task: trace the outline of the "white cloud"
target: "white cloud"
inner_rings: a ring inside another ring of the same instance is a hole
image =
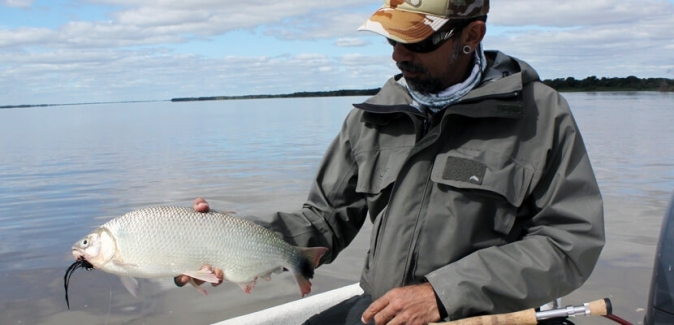
[[[364,17],[343,10],[339,8],[359,8],[380,2],[376,0],[347,0],[336,2],[331,2],[308,0],[280,1],[272,2],[259,0],[249,1],[233,1],[202,0],[195,2],[188,2],[176,0],[146,2],[140,7],[133,6],[129,9],[115,13],[116,22],[123,24],[148,27],[173,26],[176,32],[191,33],[198,35],[213,35],[237,29],[253,28],[260,26],[272,27],[278,35],[293,34],[281,29],[276,29],[280,26],[300,30],[307,26],[319,27],[311,30],[314,38],[335,34],[322,32],[334,29],[334,25],[343,26],[349,25],[354,16],[360,18]],[[111,0],[104,3],[129,6],[131,1],[121,0]],[[286,20],[294,23],[285,24]],[[352,24],[350,29],[355,29]],[[306,31],[300,34],[305,35]]]
[[[41,44],[45,42],[49,42],[56,34],[54,31],[44,28],[18,28],[20,29],[8,30],[0,30],[0,49],[4,48],[4,49],[21,46],[31,46],[37,44]]]
[[[595,0],[591,1],[579,0],[567,0],[563,1],[551,0],[528,1],[520,0],[518,1],[492,1],[490,10],[489,19],[494,24],[510,26],[518,26],[531,25],[560,27],[579,26],[591,26],[611,24],[620,24],[633,23],[657,17],[672,17],[674,5],[670,1],[664,0]]]
[[[372,43],[368,40],[367,40],[360,38],[339,38],[335,43],[336,46],[341,47],[360,47],[369,45]]]
[[[1,4],[5,6],[11,7],[24,8],[30,7],[34,1],[35,0],[2,0],[0,3]]]
[[[661,0],[601,0],[589,2],[576,0],[563,1],[542,0],[534,2],[514,1],[507,3],[493,2],[489,23],[494,32],[488,34],[485,43],[487,48],[495,48],[525,60],[532,64],[545,79],[572,76],[579,78],[590,76],[622,77],[633,75],[642,77],[665,76],[665,71],[674,65],[674,57],[667,48],[674,44],[670,34],[674,27],[674,5],[671,1]],[[506,29],[502,26],[515,26]]]
[[[116,22],[122,25],[128,25],[142,27],[180,26],[193,26],[196,24],[208,23],[215,15],[208,10],[202,9],[191,10],[185,9],[167,9],[157,10],[157,8],[145,7],[116,13],[111,16],[116,17]],[[189,27],[184,30],[189,30]]]
[[[339,58],[341,64],[349,68],[357,66],[374,66],[385,67],[394,66],[394,63],[389,55],[383,55],[371,56],[359,54],[346,54]]]
[[[140,2],[133,0],[87,0],[90,5],[100,4],[118,9],[105,15],[110,20],[88,21],[71,21],[56,28],[26,26],[0,29],[0,105],[32,103],[165,99],[179,97],[272,93],[378,87],[397,70],[392,63],[390,49],[355,31],[382,1],[378,0],[346,0],[339,2],[300,0],[282,2],[226,0],[151,0]],[[542,78],[635,75],[641,77],[666,76],[671,78],[674,70],[674,41],[671,36],[674,25],[674,6],[671,1],[661,0],[531,1],[513,0],[508,2],[492,1],[486,49],[494,48],[528,61],[540,72]],[[251,43],[263,33],[302,48],[317,46],[314,40],[329,40],[331,48],[321,49],[323,54],[306,54],[307,50],[285,51],[289,55],[251,56],[208,57],[187,53],[194,39],[209,39],[235,30],[250,30]],[[30,5],[33,1],[1,0],[4,6]],[[176,44],[184,44],[179,52]]]
[[[151,32],[135,26],[106,23],[76,22],[70,22],[55,30],[44,28],[22,28],[11,30],[0,30],[0,47],[5,49],[14,48],[40,48],[44,49],[77,48],[83,49],[92,48],[114,48],[144,45],[153,45],[167,43],[177,43],[185,41],[185,37],[179,34],[163,32]]]
[[[363,56],[346,56],[342,58],[333,58],[320,54],[307,54],[267,57],[263,56],[255,57],[233,56],[215,59],[192,55],[164,54],[155,51],[93,50],[88,51],[66,49],[48,53],[16,54],[0,54],[0,61],[12,68],[0,70],[0,96],[3,100],[0,105],[19,104],[140,100],[206,96],[256,94],[276,94],[303,91],[315,91],[365,87],[372,88],[380,86],[393,72],[393,66],[376,67],[354,63],[359,60],[363,63],[382,62],[382,57],[370,58]],[[369,80],[360,80],[365,75]]]
[[[265,34],[275,36],[281,39],[292,40],[323,39],[350,36],[355,37],[359,35],[357,29],[361,24],[367,20],[371,13],[353,13],[342,10],[336,10],[317,13],[311,15],[294,17],[271,27]]]
[[[179,43],[192,39],[224,34],[233,30],[252,29],[262,26],[268,30],[267,34],[287,39],[313,39],[337,37],[343,37],[349,33],[355,33],[356,27],[365,20],[366,15],[352,13],[339,8],[361,8],[376,1],[345,0],[338,2],[322,2],[310,0],[303,0],[272,2],[256,0],[252,1],[228,1],[206,0],[196,1],[160,0],[145,2],[139,6],[137,1],[114,0],[89,1],[89,3],[123,6],[124,9],[108,14],[113,20],[88,22],[84,21],[71,21],[55,29],[25,27],[21,28],[0,30],[0,47],[20,48],[27,46],[38,46],[42,48],[89,48],[138,46]]]

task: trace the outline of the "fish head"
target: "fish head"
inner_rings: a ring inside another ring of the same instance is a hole
[[[100,269],[113,258],[117,250],[116,243],[114,238],[106,228],[99,228],[94,231],[75,243],[72,247],[72,255],[78,260],[85,260],[91,264],[95,268]]]

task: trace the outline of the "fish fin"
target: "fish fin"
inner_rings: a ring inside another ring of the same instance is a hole
[[[308,248],[300,247],[299,249],[303,256],[304,256],[310,261],[313,268],[316,268],[319,264],[321,258],[328,250],[328,248],[324,247],[316,247]]]
[[[292,272],[300,289],[301,296],[303,297],[310,293],[311,289],[311,284],[309,279],[313,278],[315,267],[319,266],[320,259],[328,249],[324,247],[314,247],[312,248],[298,248],[301,253],[305,258],[298,264],[296,269],[291,269]]]
[[[190,278],[190,279],[189,283],[196,289],[200,292],[205,296],[208,296],[208,294],[206,290],[200,286],[195,282],[194,278]]]
[[[138,298],[138,286],[139,288],[138,282],[136,279],[130,276],[120,276],[120,279],[123,285],[127,290],[131,294],[135,297]]]
[[[257,278],[256,276],[253,280],[247,283],[237,283],[237,284],[245,293],[250,294],[253,288],[256,286],[258,276]]]
[[[264,273],[258,276],[268,282],[271,281],[273,272],[274,273],[279,274],[283,272],[284,268],[283,267],[279,267],[275,268],[266,273]]]
[[[201,269],[197,271],[192,271],[184,272],[182,273],[189,276],[192,278],[198,279],[206,282],[215,283],[219,283],[220,281],[215,274],[211,271],[207,269]]]
[[[311,292],[311,285],[310,281],[301,274],[300,273],[292,272],[298,285],[300,289],[301,294],[302,298]]]

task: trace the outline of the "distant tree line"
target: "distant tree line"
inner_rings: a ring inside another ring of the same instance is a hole
[[[543,80],[543,83],[559,91],[573,91],[582,92],[605,91],[649,91],[674,92],[674,79],[660,78],[649,78],[643,79],[633,76],[629,76],[625,78],[608,78],[604,77],[600,79],[595,76],[591,76],[581,80],[576,79],[573,77]],[[195,101],[224,100],[248,99],[285,98],[320,97],[357,96],[372,96],[379,92],[380,88],[372,88],[374,89],[352,90],[320,91],[314,92],[297,92],[288,94],[270,95],[217,96],[207,97],[198,97],[176,98],[170,100],[174,102]],[[81,103],[67,104],[46,104],[24,105],[12,105],[0,106],[0,109],[19,108],[42,107],[70,105],[84,105],[97,104],[120,103],[147,102],[145,101],[126,101],[120,102]]]
[[[625,78],[608,78],[604,77],[600,79],[595,76],[591,76],[581,80],[576,79],[573,77],[543,80],[543,83],[559,91],[575,91],[579,92],[592,91],[651,91],[674,92],[674,79],[658,78],[649,78],[643,79],[633,76],[629,76]],[[297,92],[288,94],[270,95],[217,96],[176,98],[170,100],[174,102],[195,101],[226,100],[259,99],[276,98],[328,97],[349,96],[368,96],[375,95],[381,88],[373,88],[375,89],[355,90],[343,90],[329,91],[307,92]]]
[[[653,91],[670,92],[674,91],[674,79],[658,78],[651,78],[643,79],[633,76],[629,76],[625,78],[608,78],[604,77],[600,79],[595,76],[591,76],[581,80],[579,80],[572,77],[549,80],[544,80],[543,83],[559,91],[576,91],[580,92],[589,91]]]
[[[320,91],[318,92],[297,92],[288,94],[270,95],[253,95],[231,96],[194,97],[190,98],[174,98],[170,100],[174,102],[193,101],[225,100],[257,99],[278,98],[295,98],[318,97],[331,97],[354,96],[371,96],[379,92],[380,88],[373,88],[375,89],[353,90]]]
[[[106,102],[95,102],[73,103],[51,104],[32,104],[14,105],[10,105],[0,106],[0,109],[6,109],[25,108],[46,107],[67,106],[90,105],[110,104],[127,103],[136,103],[153,102],[168,101],[166,100],[147,100],[143,101],[128,101]]]

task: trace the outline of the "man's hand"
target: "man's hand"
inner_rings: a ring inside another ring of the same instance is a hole
[[[205,199],[201,198],[196,198],[193,203],[193,209],[198,212],[205,213],[210,211],[209,205]],[[188,283],[191,278],[186,275],[180,275],[176,277],[175,276],[174,281],[177,286],[181,287]],[[221,269],[216,268],[211,271],[221,280],[219,283],[214,283],[211,285],[216,286],[223,282],[223,273]],[[195,279],[195,284],[200,285],[205,282],[200,280]],[[211,266],[205,265],[201,268],[205,268],[211,270]]]
[[[377,300],[373,302],[363,314],[361,319],[364,324],[374,320],[376,325],[382,325],[386,324],[391,325],[401,324],[412,325],[425,325],[431,322],[436,322],[440,320],[440,316],[434,291],[432,287],[428,282],[423,284],[407,286],[393,289]]]
[[[222,270],[217,268],[213,269],[208,265],[204,265],[201,269],[211,270],[216,277],[220,280],[218,283],[212,283],[213,287],[217,286],[223,282],[224,276]],[[183,274],[178,276],[174,278],[174,283],[179,287],[183,286],[190,282],[191,277]],[[194,279],[194,282],[199,286],[205,282],[205,281]]]

